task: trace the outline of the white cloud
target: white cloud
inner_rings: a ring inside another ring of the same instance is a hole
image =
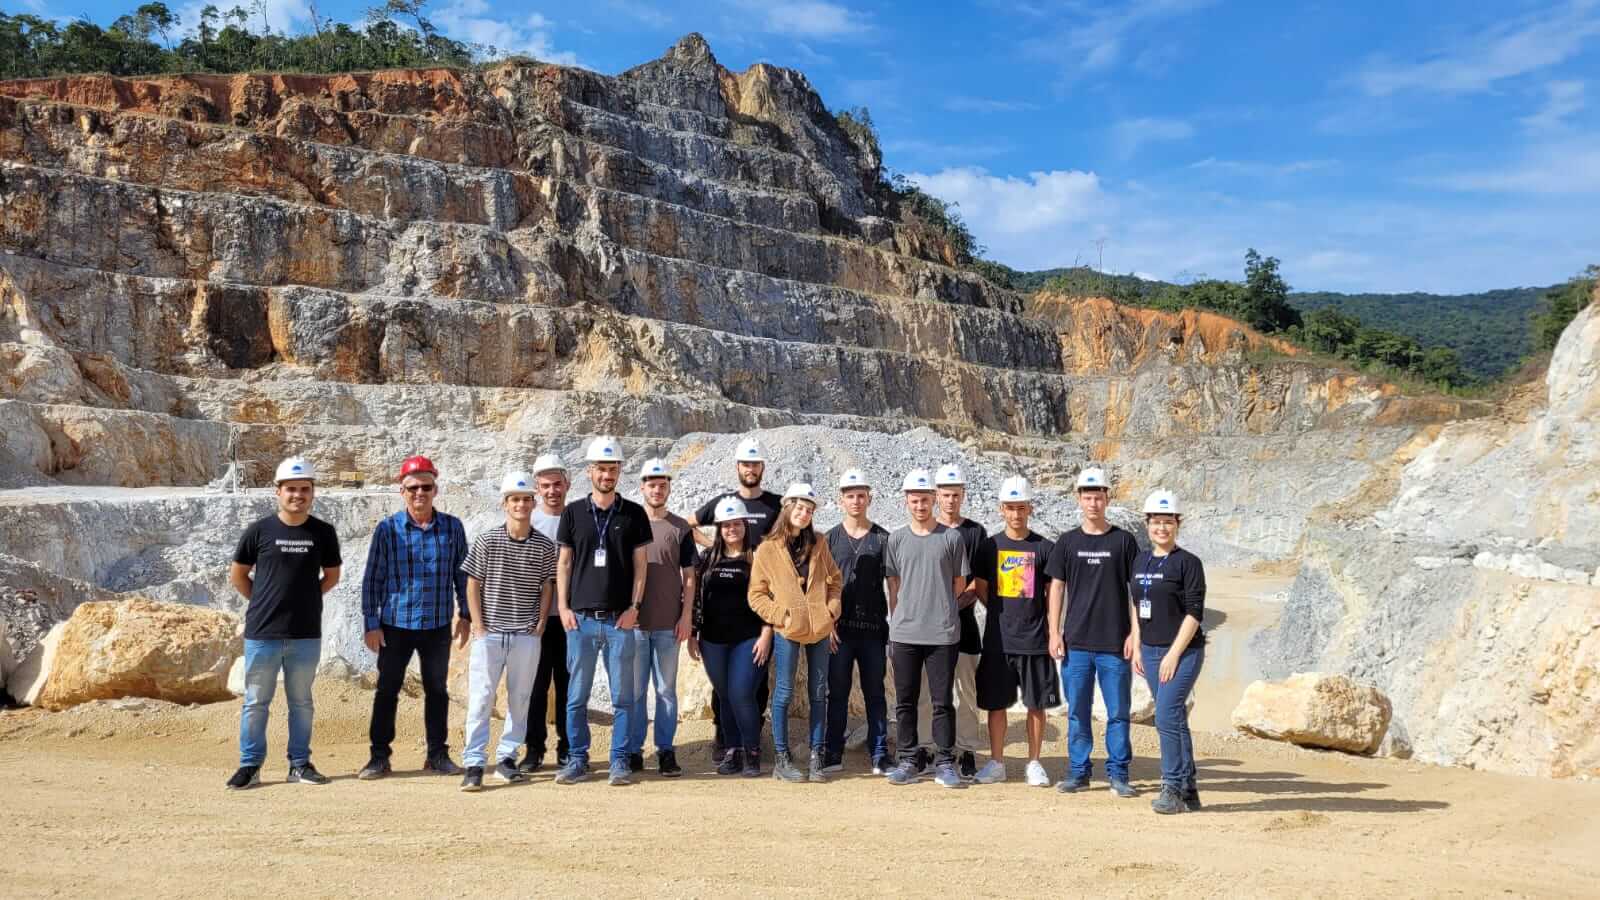
[[[1558,80],[1545,83],[1545,103],[1539,111],[1520,120],[1524,126],[1533,131],[1549,131],[1562,127],[1565,119],[1581,110],[1585,104],[1585,86],[1582,81],[1570,80]]]
[[[1106,213],[1111,205],[1095,173],[1073,170],[1034,171],[1025,178],[1012,176],[999,177],[975,166],[941,170],[933,174],[911,173],[907,178],[932,195],[957,204],[960,215],[974,233],[991,246],[1002,248],[1009,264],[1040,268],[1057,264],[1067,242],[1069,226],[1081,226],[1094,217]]]
[[[1412,183],[1459,192],[1524,194],[1564,196],[1600,194],[1600,133],[1542,144],[1531,148],[1518,160],[1508,165],[1415,178]]]
[[[442,32],[455,39],[488,46],[503,54],[523,54],[545,62],[574,66],[582,65],[573,52],[557,50],[553,45],[551,34],[553,23],[543,15],[535,13],[509,18],[494,18],[488,0],[453,0],[447,5],[436,9],[430,17]]]
[[[1183,120],[1155,117],[1142,117],[1115,122],[1111,129],[1111,138],[1114,150],[1123,158],[1133,157],[1143,145],[1154,142],[1186,140],[1195,134],[1193,126]]]
[[[961,96],[956,96],[947,100],[944,105],[947,110],[955,112],[986,113],[1003,113],[1029,111],[1039,109],[1036,104],[1028,102]]]
[[[846,38],[867,32],[871,27],[862,14],[838,4],[816,0],[803,0],[794,3],[778,4],[744,2],[740,4],[753,12],[760,12],[763,30],[771,33],[811,39],[833,39]]]
[[[1371,60],[1353,79],[1366,94],[1380,97],[1407,91],[1467,94],[1490,90],[1500,81],[1556,65],[1584,51],[1590,38],[1600,36],[1600,14],[1593,0],[1573,0],[1494,27],[1436,51],[1421,61],[1400,62],[1381,58]]]
[[[311,22],[309,3],[305,0],[265,0],[264,6],[266,22],[273,31],[281,33],[297,33]],[[260,32],[262,23],[262,11],[247,3],[213,3],[209,0],[196,0],[176,9],[179,24],[172,34],[174,38],[195,28],[200,23],[200,13],[207,4],[215,5],[224,16],[228,10],[236,6],[244,8],[249,12],[247,27],[252,31]],[[223,17],[218,24],[225,25],[229,22]]]

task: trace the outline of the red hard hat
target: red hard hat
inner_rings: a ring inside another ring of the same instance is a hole
[[[403,479],[408,476],[419,473],[433,475],[436,479],[438,475],[436,467],[427,457],[420,455],[415,455],[406,459],[401,465],[399,478]]]

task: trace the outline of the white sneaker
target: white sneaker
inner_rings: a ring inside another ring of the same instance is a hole
[[[1030,786],[1049,787],[1051,782],[1046,770],[1038,760],[1030,760],[1026,767],[1026,783]]]
[[[1007,776],[1007,772],[1003,763],[997,760],[992,759],[987,762],[976,773],[974,777],[975,782],[979,784],[992,784],[1004,782]]]

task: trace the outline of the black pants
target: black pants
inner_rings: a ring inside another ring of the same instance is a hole
[[[552,680],[555,686],[554,695],[558,759],[568,756],[569,743],[566,731],[566,718],[569,675],[566,658],[567,635],[558,616],[552,616],[548,622],[541,640],[541,650],[529,707],[526,743],[529,755],[542,758],[547,750],[547,698]]]
[[[769,655],[768,665],[762,666],[756,689],[756,703],[759,714],[764,722],[769,705],[771,659]],[[721,716],[722,699],[714,688],[711,700],[714,726],[714,743],[719,747],[725,747],[724,732]]]
[[[919,742],[917,712],[922,671],[926,669],[931,701],[931,728],[939,764],[954,763],[955,725],[953,699],[953,689],[959,644],[941,646],[910,644],[891,641],[890,648],[896,697],[897,746],[899,758],[903,761],[914,760]]]
[[[424,720],[429,758],[447,751],[449,701],[447,684],[452,628],[448,625],[426,630],[412,630],[383,625],[383,644],[377,657],[378,677],[369,730],[372,759],[389,759],[395,734],[395,719],[399,695],[404,684],[407,669],[414,653],[419,657],[424,693]]]

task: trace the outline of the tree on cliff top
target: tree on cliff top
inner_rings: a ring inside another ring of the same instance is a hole
[[[1552,289],[1544,296],[1545,310],[1533,316],[1534,343],[1537,351],[1542,352],[1553,350],[1565,329],[1582,309],[1590,304],[1600,272],[1600,265],[1589,265],[1583,274],[1572,278],[1565,284]]]

